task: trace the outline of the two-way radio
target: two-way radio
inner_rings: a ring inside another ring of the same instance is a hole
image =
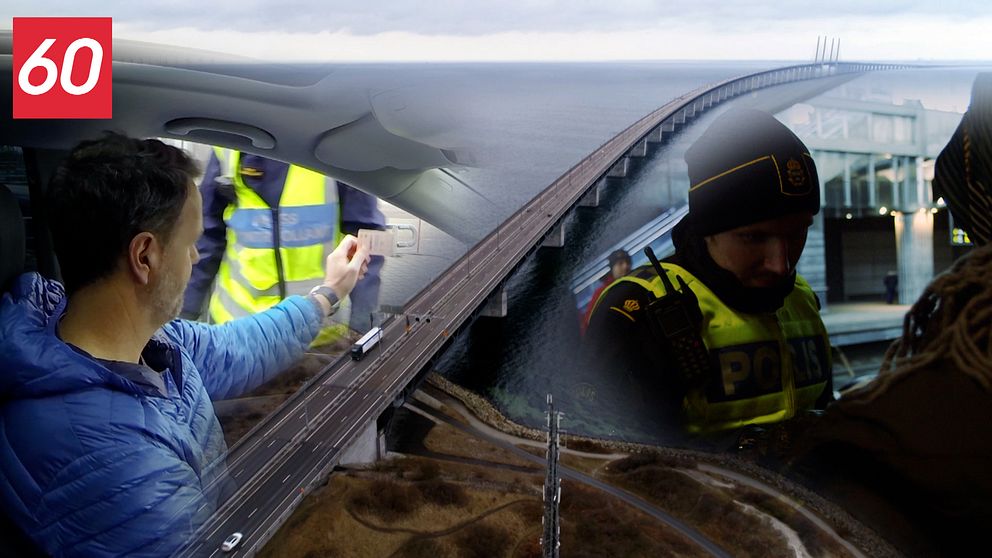
[[[659,262],[650,246],[643,250],[660,277],[665,289],[665,294],[651,302],[646,309],[651,327],[656,338],[665,339],[676,361],[679,373],[686,387],[702,387],[706,382],[710,365],[709,354],[701,335],[702,315],[698,305],[698,298],[680,276],[676,275],[681,289],[677,291]]]

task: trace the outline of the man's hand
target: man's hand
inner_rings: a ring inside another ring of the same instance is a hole
[[[356,237],[352,235],[346,235],[332,253],[327,256],[326,263],[324,284],[332,289],[339,299],[343,299],[349,294],[356,284],[367,272],[370,259],[367,249],[359,245]]]

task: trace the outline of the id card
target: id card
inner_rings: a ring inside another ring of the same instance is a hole
[[[389,257],[393,256],[395,244],[394,233],[390,230],[379,231],[381,230],[359,229],[357,238],[360,245],[365,246],[368,250],[370,255]]]

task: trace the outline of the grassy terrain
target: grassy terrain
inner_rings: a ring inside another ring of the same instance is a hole
[[[264,549],[261,556],[352,557],[379,556],[428,556],[434,558],[469,556],[509,556],[519,547],[513,534],[527,532],[535,515],[540,526],[540,498],[533,494],[521,495],[493,480],[484,485],[476,479],[450,480],[429,477],[436,468],[425,466],[426,460],[410,459],[389,470],[334,475],[326,486],[309,498]]]
[[[762,513],[779,520],[795,531],[807,551],[814,556],[847,556],[847,552],[833,539],[789,505],[773,496],[746,486],[729,483],[725,486],[703,483],[690,477],[660,456],[646,455],[635,455],[611,463],[603,469],[601,478],[641,496],[694,527],[734,556],[793,556],[783,535],[770,527],[770,522],[765,518],[746,511],[744,504],[755,507]]]
[[[327,484],[308,498],[262,551],[261,557],[315,557],[536,558],[540,556],[543,475],[419,457],[403,457],[377,463],[372,469],[341,472],[332,476]],[[562,496],[562,556],[702,556],[697,547],[673,530],[620,501],[585,486],[565,481]],[[437,437],[460,431],[442,426],[432,433]],[[456,435],[450,440],[439,442],[439,446],[449,447],[461,437]],[[495,455],[492,447],[482,450],[484,455]]]
[[[502,448],[497,447],[478,438],[469,435],[447,424],[437,424],[431,430],[423,441],[425,447],[430,450],[448,455],[471,458],[519,466],[535,468],[542,468],[539,464],[526,460]]]
[[[430,451],[427,456],[403,456],[381,461],[368,468],[336,472],[323,487],[307,498],[260,554],[275,557],[326,557],[525,558],[540,557],[543,469],[527,472],[504,466],[535,465],[502,448],[443,423],[434,425],[410,451]],[[634,455],[613,461],[562,454],[562,463],[586,472],[641,497],[688,524],[734,556],[793,556],[789,543],[800,544],[813,556],[846,556],[844,549],[790,504],[753,487],[697,470],[687,458],[660,453]],[[614,497],[566,478],[562,482],[561,525],[561,557],[702,556],[705,552],[674,529]],[[522,448],[543,458],[543,448]],[[581,449],[596,452],[595,441]],[[775,519],[784,524],[782,532],[774,527]],[[482,461],[466,463],[464,457]]]

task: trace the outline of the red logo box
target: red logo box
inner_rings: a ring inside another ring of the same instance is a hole
[[[112,119],[112,18],[24,18],[14,17],[13,25],[13,119]]]

